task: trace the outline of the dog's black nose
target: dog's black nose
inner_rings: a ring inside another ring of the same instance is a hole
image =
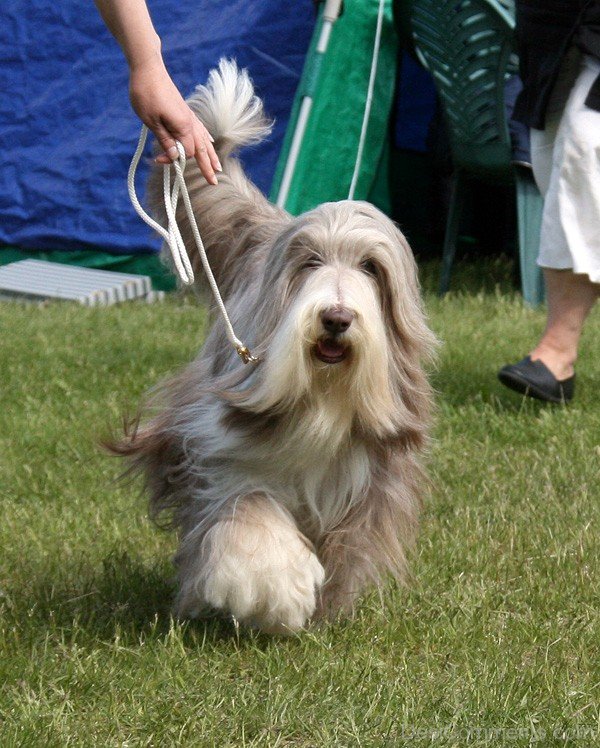
[[[334,335],[344,332],[349,328],[353,320],[353,316],[348,310],[336,308],[332,308],[323,311],[321,314],[321,321],[326,331]]]

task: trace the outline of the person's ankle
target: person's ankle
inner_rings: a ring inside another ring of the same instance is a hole
[[[563,351],[557,350],[548,346],[538,345],[529,355],[532,361],[539,360],[548,368],[558,381],[562,381],[573,376],[574,372],[575,357],[567,354]]]

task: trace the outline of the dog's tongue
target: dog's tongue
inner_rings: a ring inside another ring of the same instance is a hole
[[[328,357],[337,357],[343,354],[345,350],[345,346],[332,340],[322,340],[318,342],[319,352],[324,355]]]
[[[327,363],[336,363],[343,360],[346,356],[347,349],[346,346],[332,339],[322,339],[317,342],[317,357],[321,360]]]

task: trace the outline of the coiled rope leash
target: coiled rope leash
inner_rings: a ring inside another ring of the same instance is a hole
[[[169,247],[175,267],[182,282],[186,285],[191,285],[194,281],[194,275],[176,219],[176,206],[181,194],[202,264],[217,304],[225,322],[227,336],[244,363],[257,363],[259,359],[252,355],[248,348],[236,337],[209,263],[196,221],[183,175],[186,163],[185,152],[181,142],[175,141],[179,156],[171,165],[165,164],[163,168],[163,186],[165,209],[168,221],[167,230],[145,212],[137,196],[135,189],[135,174],[147,140],[148,128],[143,124],[137,147],[128,172],[127,182],[129,197],[134,208],[143,221],[157,232],[162,237]],[[173,187],[171,189],[171,166],[175,167],[175,176]]]

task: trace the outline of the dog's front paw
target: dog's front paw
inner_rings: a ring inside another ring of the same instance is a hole
[[[256,537],[250,538],[241,537],[235,545],[231,545],[223,551],[220,559],[205,577],[204,596],[207,603],[217,609],[231,613],[240,622],[255,626],[267,633],[290,633],[302,628],[315,611],[318,591],[324,580],[324,570],[316,556],[296,531],[276,536],[271,533],[258,542]]]
[[[203,572],[203,596],[206,603],[221,611],[231,613],[240,622],[254,626],[267,633],[291,633],[300,629],[307,623],[315,611],[318,592],[324,581],[324,569],[306,539],[301,535],[290,516],[263,504],[258,514],[256,504],[250,514],[244,513],[232,521],[218,522],[209,532],[205,541],[211,545]]]

